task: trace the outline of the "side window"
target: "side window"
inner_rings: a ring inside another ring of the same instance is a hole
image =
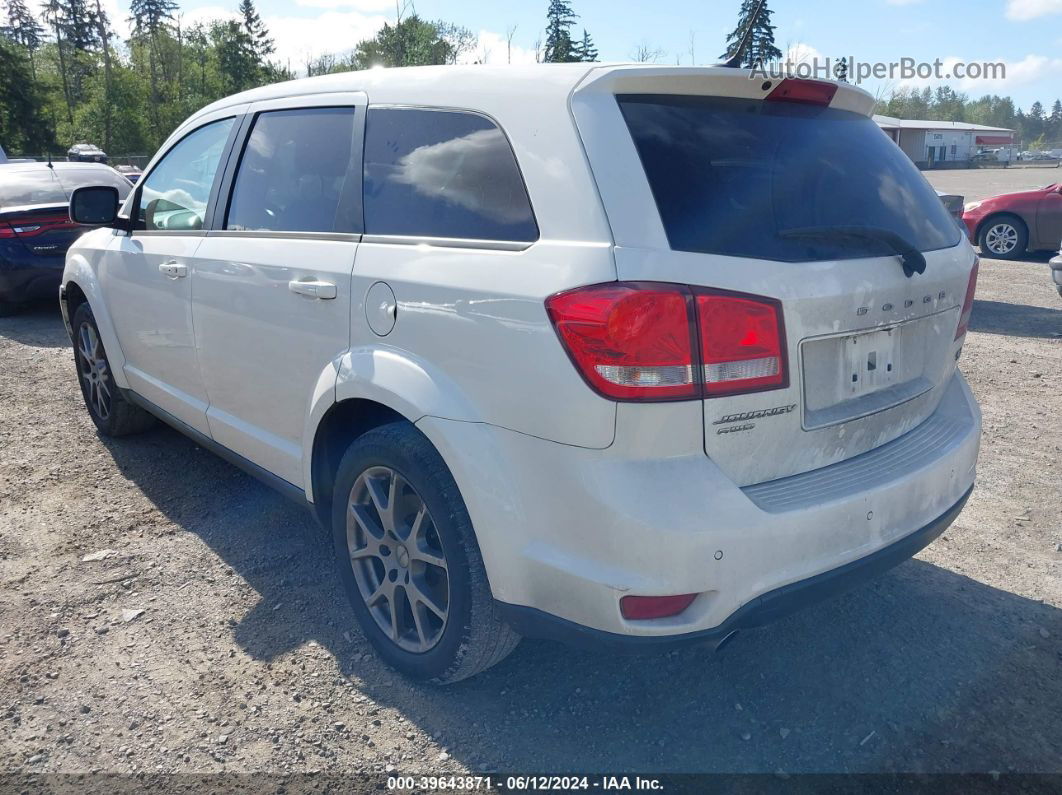
[[[225,227],[231,230],[258,230],[300,232],[336,232],[351,233],[360,231],[360,221],[356,153],[353,148],[354,108],[306,108],[294,110],[263,112],[256,119],[238,167]]]
[[[207,124],[185,137],[171,149],[144,180],[137,210],[137,228],[147,230],[197,230],[202,228],[212,185],[234,120],[230,118]]]
[[[538,239],[538,231],[523,181],[508,140],[493,122],[475,113],[397,108],[372,108],[368,109],[364,161],[364,206],[366,234],[376,234],[530,242]]]

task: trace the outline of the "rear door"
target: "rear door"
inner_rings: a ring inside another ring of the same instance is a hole
[[[616,237],[618,279],[674,282],[769,299],[781,310],[781,355],[773,361],[762,349],[762,329],[751,320],[745,330],[726,328],[726,317],[712,327],[719,337],[733,332],[735,345],[718,352],[702,337],[707,398],[703,402],[704,451],[740,486],[815,469],[870,450],[914,428],[933,412],[954,370],[959,345],[955,335],[974,257],[958,228],[916,168],[868,116],[872,102],[861,90],[824,84],[796,98],[772,81],[749,81],[747,73],[705,69],[653,78],[645,73],[603,79],[572,102]],[[895,248],[897,237],[925,255],[924,273],[904,268]],[[629,133],[606,141],[601,133],[612,125]],[[596,94],[607,86],[611,97]]]
[[[351,273],[361,231],[361,139],[366,100],[362,93],[345,93],[256,103],[249,108],[246,138],[226,180],[226,201],[221,201],[211,230],[196,253],[193,278],[193,317],[201,370],[209,400],[208,418],[211,435],[221,444],[294,485],[303,486],[302,445],[311,397],[320,377],[335,379],[334,361],[349,347]]]

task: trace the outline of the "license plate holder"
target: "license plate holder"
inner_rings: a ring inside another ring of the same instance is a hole
[[[862,396],[890,386],[896,382],[900,367],[896,360],[898,351],[898,338],[901,332],[900,327],[895,327],[850,335],[843,338],[844,361],[845,365],[843,372],[847,380],[845,391],[849,398]]]

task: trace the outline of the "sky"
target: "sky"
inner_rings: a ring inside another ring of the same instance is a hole
[[[906,85],[948,85],[975,98],[989,92],[1011,96],[1025,110],[1038,99],[1048,108],[1062,93],[1062,0],[849,0],[769,0],[779,48],[797,62],[817,57],[852,57],[864,63],[891,63],[907,57],[919,62],[944,61],[946,70],[955,62],[1005,62],[1007,79],[919,80],[888,79],[863,81],[862,87],[879,96]],[[726,34],[734,27],[742,0],[570,0],[579,18],[574,34],[580,37],[583,26],[591,33],[603,61],[630,61],[639,47],[660,52],[659,63],[710,64],[723,52]],[[307,58],[329,52],[343,54],[395,16],[395,0],[258,0],[259,10],[277,43],[277,58],[297,72],[304,72]],[[423,18],[442,19],[468,27],[480,35],[480,49],[471,57],[493,63],[533,62],[536,43],[542,39],[548,0],[414,0],[415,11]],[[184,23],[233,15],[239,0],[180,0]],[[128,16],[128,0],[107,0],[112,19],[119,24]],[[515,27],[510,51],[506,34]]]

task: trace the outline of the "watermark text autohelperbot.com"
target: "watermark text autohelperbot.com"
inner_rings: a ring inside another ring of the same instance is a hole
[[[939,81],[971,79],[976,80],[1006,80],[1006,64],[1002,62],[980,62],[944,61],[938,58],[932,61],[919,61],[913,58],[905,57],[893,62],[876,62],[860,61],[851,56],[844,58],[817,57],[757,64],[752,70],[751,77],[755,79],[780,79],[792,77],[807,79],[844,79],[857,84],[870,79],[896,81],[927,80]]]

